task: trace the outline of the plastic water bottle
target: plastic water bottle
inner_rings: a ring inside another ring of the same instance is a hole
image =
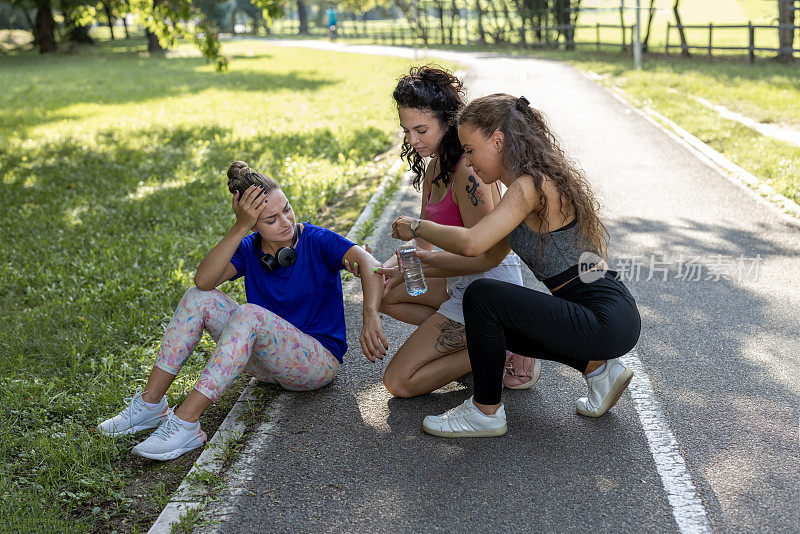
[[[416,247],[412,244],[406,244],[398,247],[397,252],[399,259],[399,265],[404,277],[407,291],[410,296],[415,296],[423,294],[427,291],[427,286],[419,258],[415,255]]]

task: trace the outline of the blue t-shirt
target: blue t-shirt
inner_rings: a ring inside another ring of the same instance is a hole
[[[279,268],[275,273],[269,273],[260,265],[261,250],[256,250],[256,232],[244,237],[230,261],[238,273],[231,280],[244,276],[247,302],[260,306],[280,316],[305,333],[314,337],[341,362],[347,349],[342,288],[339,272],[343,267],[342,263],[343,255],[355,244],[331,231],[306,222],[295,246],[297,257],[295,265]]]

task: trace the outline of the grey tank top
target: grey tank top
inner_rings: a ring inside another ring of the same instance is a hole
[[[583,252],[591,251],[591,247],[583,247],[579,245],[585,241],[579,234],[580,227],[575,219],[566,226],[543,235],[533,231],[522,221],[509,235],[509,243],[511,248],[524,262],[530,269],[536,278],[544,283],[549,288],[559,286],[569,269],[574,268],[576,277],[580,257]]]

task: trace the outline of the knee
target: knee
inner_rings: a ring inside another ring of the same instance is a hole
[[[487,299],[495,293],[496,280],[485,278],[484,278],[473,281],[466,289],[463,296],[463,306],[465,310],[468,308],[473,309],[480,304],[485,303]]]
[[[192,286],[186,290],[179,303],[179,308],[194,308],[201,309],[208,303],[211,301],[211,292],[203,290],[195,286]]]
[[[261,318],[261,314],[270,312],[255,304],[245,303],[238,306],[231,315],[229,322],[234,323],[242,323]]]
[[[392,396],[402,398],[410,398],[416,395],[412,392],[409,387],[408,381],[402,378],[395,373],[389,372],[388,371],[384,373],[383,382],[387,390]]]
[[[187,289],[182,298],[182,300],[189,301],[198,301],[208,297],[211,292],[203,290],[195,286],[191,286],[191,287]]]

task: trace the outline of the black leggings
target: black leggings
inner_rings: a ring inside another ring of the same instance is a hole
[[[500,404],[506,349],[522,355],[561,362],[583,373],[591,360],[605,360],[622,356],[634,347],[639,338],[641,323],[635,301],[625,286],[615,277],[616,273],[608,272],[604,278],[587,284],[578,279],[572,281],[552,295],[520,286],[487,278],[476,280],[467,288],[463,300],[467,345],[473,373],[475,402],[483,404]]]

